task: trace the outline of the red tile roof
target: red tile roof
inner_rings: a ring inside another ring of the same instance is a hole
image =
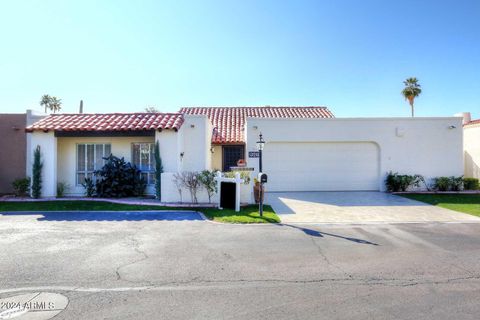
[[[477,124],[480,124],[480,119],[476,119],[478,120],[472,120],[464,125],[465,126]]]
[[[212,143],[217,144],[232,144],[245,142],[244,133],[244,128],[247,117],[272,118],[333,118],[334,116],[327,107],[273,107],[268,106],[264,107],[189,107],[183,108],[178,112],[193,115],[207,115],[212,124],[213,128]]]
[[[27,133],[37,130],[49,131],[47,130],[64,131],[135,131],[165,129],[179,129],[184,121],[182,114],[176,113],[108,113],[106,114],[54,114],[48,116],[26,128]]]

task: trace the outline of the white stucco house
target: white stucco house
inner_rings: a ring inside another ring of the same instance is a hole
[[[267,191],[334,191],[385,190],[384,179],[388,171],[410,174],[423,174],[427,179],[439,176],[461,176],[464,170],[462,117],[400,118],[335,118],[327,107],[268,107],[193,107],[183,108],[177,113],[54,114],[46,117],[27,127],[29,155],[38,144],[41,148],[44,162],[42,196],[55,196],[57,182],[65,182],[70,185],[69,195],[84,195],[84,189],[81,185],[84,178],[103,165],[102,157],[111,154],[121,157],[138,165],[143,171],[149,183],[147,192],[153,195],[153,143],[159,141],[164,170],[162,177],[162,200],[168,202],[179,202],[179,194],[172,180],[174,174],[181,171],[198,171],[206,169],[215,169],[227,171],[241,159],[246,160],[248,167],[253,167],[252,176],[258,174],[258,159],[249,157],[251,151],[256,151],[256,142],[261,132],[266,142],[263,154],[263,171],[269,175]],[[252,186],[242,186],[242,202],[252,202]],[[26,166],[30,176],[31,156]],[[205,201],[207,196],[201,195],[199,201]]]
[[[477,178],[480,179],[480,119],[475,120],[471,120],[471,116],[470,113],[466,112],[462,114],[464,118],[464,123],[463,127],[464,131],[464,146],[465,168],[465,177]]]

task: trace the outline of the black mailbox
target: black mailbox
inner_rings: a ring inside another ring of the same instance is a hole
[[[260,183],[267,183],[268,177],[266,173],[259,173],[258,175],[258,179]]]

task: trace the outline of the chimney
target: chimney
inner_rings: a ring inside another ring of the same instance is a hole
[[[464,118],[463,119],[462,124],[464,125],[470,122],[471,122],[471,113],[469,112],[460,112],[462,113],[458,113],[453,116],[460,117]]]
[[[80,100],[79,113],[82,114],[83,112],[83,100]]]

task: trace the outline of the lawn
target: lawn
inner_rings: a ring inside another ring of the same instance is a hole
[[[466,194],[405,194],[404,197],[415,200],[431,204],[440,207],[457,211],[473,215],[480,217],[480,195]]]
[[[233,223],[276,223],[281,221],[270,206],[265,206],[263,217],[259,217],[258,206],[250,206],[242,207],[239,213],[227,209],[221,210],[214,208],[177,208],[148,205],[139,205],[121,204],[104,201],[53,201],[25,202],[0,202],[0,212],[15,211],[131,211],[154,210],[193,210],[202,212],[209,219],[220,222]]]
[[[264,210],[262,218],[260,217],[257,205],[249,205],[251,206],[242,207],[240,212],[236,213],[234,210],[225,209],[221,210],[213,208],[204,208],[200,210],[210,219],[216,221],[220,222],[233,223],[280,223],[280,218],[276,215],[271,207],[267,205],[264,206]]]

